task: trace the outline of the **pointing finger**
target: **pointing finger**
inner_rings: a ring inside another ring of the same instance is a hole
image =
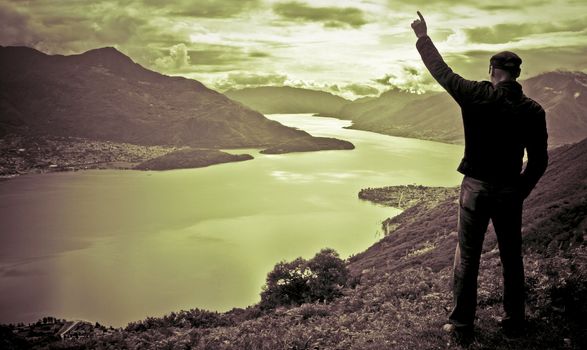
[[[421,11],[417,11],[418,16],[419,16],[421,21],[424,22],[425,22],[425,21],[421,13],[419,12]]]

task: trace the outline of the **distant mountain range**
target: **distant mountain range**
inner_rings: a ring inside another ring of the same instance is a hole
[[[271,88],[279,93],[279,98],[274,98],[274,93],[266,95],[271,109],[262,103],[266,87],[248,89],[244,92],[231,92],[230,96],[253,108],[266,113],[293,113],[316,112],[326,116],[332,116],[353,121],[351,128],[372,131],[385,134],[454,143],[463,143],[463,133],[459,107],[446,92],[436,92],[421,94],[414,94],[396,89],[392,89],[383,93],[379,97],[359,99],[342,105],[326,103],[322,94],[308,89],[305,94],[297,90],[292,95],[287,88]],[[525,94],[539,102],[547,112],[547,124],[549,132],[549,145],[555,146],[579,141],[587,136],[587,74],[579,72],[565,72],[557,71],[542,74],[520,82],[523,87]],[[307,106],[316,106],[313,111]],[[295,105],[288,102],[295,101]],[[295,106],[304,106],[296,109]]]
[[[226,91],[225,95],[236,101],[241,102],[247,106],[260,112],[269,114],[274,113],[313,113],[328,114],[337,111],[350,102],[350,101],[338,96],[322,91],[312,90],[285,86],[281,87],[265,86],[264,87],[248,88]]]
[[[294,143],[299,140],[306,144],[316,139],[304,131],[284,126],[278,122],[267,119],[263,115],[228,98],[222,94],[207,88],[201,82],[180,77],[170,77],[145,69],[117,50],[110,47],[92,50],[82,54],[68,56],[48,55],[27,47],[0,47],[0,136],[10,133],[20,133],[83,137],[93,139],[148,145],[168,145],[216,148],[258,147],[263,148],[277,146],[285,142]]]

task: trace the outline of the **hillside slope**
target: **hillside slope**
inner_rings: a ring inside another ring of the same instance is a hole
[[[8,133],[24,133],[79,137],[147,145],[167,145],[215,148],[260,147],[275,145],[284,141],[302,137],[311,138],[306,132],[283,126],[205,86],[198,81],[177,77],[170,77],[145,69],[114,48],[102,48],[71,56],[48,55],[27,47],[0,47],[0,135]]]
[[[411,94],[411,98],[404,99],[393,105],[384,104],[377,110],[372,110],[351,118],[354,122],[351,128],[376,132],[396,136],[424,139],[450,143],[463,143],[464,141],[459,107],[449,95],[444,93],[429,93],[421,95]]]
[[[417,94],[393,88],[384,92],[376,98],[360,99],[347,104],[340,109],[334,116],[345,119],[350,119],[354,121],[352,128],[363,129],[374,129],[381,125],[387,125],[389,116],[399,111],[407,104],[414,101],[421,101],[430,96],[436,95],[439,93],[433,92],[422,94]]]
[[[247,88],[236,90],[229,90],[223,93],[228,97],[262,113],[318,113],[328,115],[333,114],[350,101],[338,96],[322,91],[285,86],[279,87],[265,86],[263,87]]]

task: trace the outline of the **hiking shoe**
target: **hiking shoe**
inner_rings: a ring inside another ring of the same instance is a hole
[[[442,326],[442,330],[446,333],[452,336],[459,345],[467,345],[471,344],[474,338],[474,334],[472,326],[459,327],[451,323],[447,323]]]
[[[456,326],[453,324],[449,323],[442,325],[442,329],[445,333],[452,334],[456,332]]]

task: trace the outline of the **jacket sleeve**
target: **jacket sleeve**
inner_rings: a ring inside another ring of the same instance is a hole
[[[546,127],[545,112],[541,107],[535,118],[533,118],[532,123],[529,127],[528,133],[525,141],[525,145],[527,154],[527,163],[525,168],[521,175],[521,190],[523,198],[526,198],[530,193],[544,173],[548,164],[547,142],[548,136]]]
[[[461,105],[466,102],[480,98],[487,93],[486,88],[488,86],[477,81],[468,80],[453,72],[451,68],[447,65],[430,38],[426,35],[418,39],[416,43],[416,47],[419,52],[424,63],[431,74],[440,85]]]

